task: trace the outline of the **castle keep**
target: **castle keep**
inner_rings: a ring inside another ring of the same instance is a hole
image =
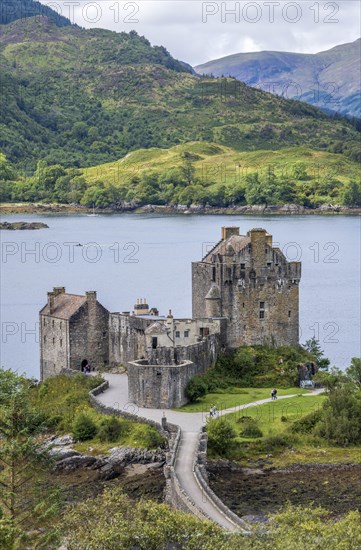
[[[95,367],[123,365],[127,367],[130,400],[141,407],[166,408],[178,407],[186,403],[185,388],[189,380],[214,364],[220,351],[246,345],[269,343],[277,345],[298,345],[300,262],[288,262],[280,249],[272,247],[272,237],[263,229],[253,229],[244,236],[240,235],[238,227],[223,227],[221,239],[201,261],[192,264],[192,301],[193,315],[191,319],[175,319],[170,310],[167,316],[159,316],[157,308],[150,308],[145,299],[138,299],[133,312],[110,313],[97,301],[96,292],[87,292],[85,296],[68,294],[62,286],[48,293],[48,303],[40,312],[41,379],[60,373],[65,369],[80,370],[82,365],[88,362]]]

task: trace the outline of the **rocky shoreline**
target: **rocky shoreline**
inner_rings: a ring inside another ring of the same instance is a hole
[[[155,205],[148,205],[140,206],[135,202],[124,202],[105,208],[97,208],[95,212],[104,214],[123,213],[135,213],[139,214],[150,213],[162,214],[205,215],[307,215],[361,215],[361,207],[350,208],[345,206],[326,204],[316,208],[307,208],[303,206],[293,204],[289,204],[280,206],[274,205],[266,205],[215,207],[199,205],[169,205],[165,206]],[[76,204],[54,204],[32,203],[0,203],[0,212],[4,214],[54,214],[58,213],[69,214],[83,213],[84,214],[91,213],[93,209]]]
[[[122,474],[127,466],[134,465],[150,465],[154,468],[163,468],[165,461],[165,451],[161,449],[152,450],[127,447],[122,448],[117,446],[111,449],[108,455],[98,456],[86,455],[74,450],[73,446],[75,442],[69,434],[61,437],[53,437],[43,442],[42,449],[54,462],[52,469],[54,473],[67,472],[72,472],[76,470],[87,468],[98,472],[98,478],[102,480],[110,480],[115,478]]]
[[[257,467],[243,467],[236,463],[227,460],[215,461],[208,460],[207,464],[210,486],[221,500],[235,513],[243,519],[249,522],[264,522],[267,515],[277,512],[288,502],[294,505],[312,506],[315,500],[315,496],[317,492],[317,504],[329,510],[330,514],[336,517],[356,508],[356,502],[361,510],[361,464],[296,464],[283,468],[276,468],[264,463]]]
[[[316,489],[318,497],[317,503],[330,511],[330,515],[339,516],[355,508],[355,502],[361,502],[361,464],[295,464],[282,468],[274,468],[266,461],[260,462],[258,466],[242,467],[237,463],[226,460],[207,460],[207,469],[210,485],[220,499],[236,514],[249,523],[262,523],[268,521],[267,516],[280,510],[287,501],[295,505],[312,506]],[[41,448],[54,460],[52,471],[54,475],[72,479],[75,475],[78,480],[85,476],[84,483],[90,482],[95,492],[97,484],[119,479],[123,483],[130,483],[129,488],[137,494],[141,486],[145,490],[151,490],[157,499],[163,500],[162,495],[165,488],[165,480],[163,472],[166,457],[164,449],[151,450],[127,447],[113,447],[107,455],[97,456],[91,454],[83,454],[73,449],[75,442],[69,434],[61,437],[54,436],[44,441]],[[155,486],[160,486],[157,493]]]
[[[0,230],[36,230],[50,227],[47,224],[39,222],[15,222],[13,223],[5,221],[0,223]]]

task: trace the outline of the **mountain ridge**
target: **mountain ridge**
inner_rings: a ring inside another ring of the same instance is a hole
[[[335,46],[331,49],[322,51],[315,54],[306,54],[294,52],[270,51],[266,50],[258,52],[238,53],[216,59],[193,67],[198,74],[212,74],[217,77],[222,75],[227,76],[232,76],[249,85],[255,87],[294,99],[296,98],[323,109],[329,109],[345,115],[361,117],[360,94],[360,60],[361,38],[352,42]]]

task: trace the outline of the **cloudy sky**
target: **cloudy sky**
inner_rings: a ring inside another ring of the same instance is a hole
[[[227,2],[192,0],[138,0],[134,1],[100,0],[93,2],[86,0],[41,0],[42,4],[47,4],[84,28],[99,27],[119,31],[129,31],[133,29],[148,38],[152,44],[164,45],[174,57],[195,65],[234,53],[265,50],[275,50],[313,53],[331,48],[336,45],[355,40],[360,36],[360,0],[317,1],[300,0],[296,2],[285,0],[246,0]]]

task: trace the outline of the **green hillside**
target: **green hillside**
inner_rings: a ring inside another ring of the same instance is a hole
[[[4,156],[0,154],[0,177],[3,181],[0,201],[38,201],[68,203],[80,203],[87,206],[122,208],[126,203],[134,207],[148,204],[163,205],[181,204],[185,205],[196,204],[216,206],[267,204],[278,205],[293,203],[312,208],[325,203],[342,204],[346,206],[361,206],[361,187],[359,181],[359,165],[343,155],[301,147],[286,148],[274,151],[266,150],[243,152],[222,145],[202,142],[189,142],[168,149],[154,148],[142,149],[129,153],[119,160],[90,168],[81,169],[67,168],[59,164],[49,166],[46,162],[40,160],[34,175],[30,177],[16,177],[14,169]]]
[[[189,66],[176,60],[162,47],[154,46],[134,32],[119,33],[98,29],[86,30],[73,26],[59,27],[46,18],[29,18],[0,27],[0,63],[2,92],[0,134],[0,149],[18,169],[34,170],[39,159],[44,159],[50,164],[61,164],[66,167],[88,167],[116,160],[137,149],[156,147],[166,148],[191,141],[205,141],[231,147],[238,151],[277,150],[285,147],[306,146],[316,150],[336,152],[355,159],[360,155],[358,144],[359,134],[347,120],[332,119],[316,109],[303,103],[283,99],[249,87],[233,79],[211,79],[194,76]]]
[[[310,149],[305,147],[287,148],[275,151],[262,150],[251,152],[240,152],[228,147],[201,142],[191,142],[166,149],[153,148],[140,150],[130,153],[118,161],[85,169],[82,173],[88,183],[102,182],[106,185],[128,185],[134,177],[141,177],[152,172],[165,173],[182,167],[187,156],[191,159],[195,169],[195,177],[206,183],[222,183],[230,185],[248,175],[256,172],[268,174],[270,167],[277,176],[292,177],[300,166],[304,169],[306,180],[315,179],[337,179],[343,183],[359,176],[359,165],[355,162],[340,155]]]
[[[110,200],[135,200],[142,204],[152,203],[157,204],[209,204],[213,206],[227,206],[231,204],[277,204],[294,203],[306,206],[317,206],[326,202],[330,202],[352,206],[361,205],[361,189],[359,183],[359,164],[339,154],[317,151],[304,147],[285,148],[277,151],[262,150],[251,152],[240,152],[229,147],[201,142],[191,142],[186,144],[175,146],[166,150],[157,148],[145,149],[130,153],[118,161],[83,170],[82,175],[87,183],[87,190],[83,198],[84,204],[90,204],[100,198],[100,202],[106,196]]]

